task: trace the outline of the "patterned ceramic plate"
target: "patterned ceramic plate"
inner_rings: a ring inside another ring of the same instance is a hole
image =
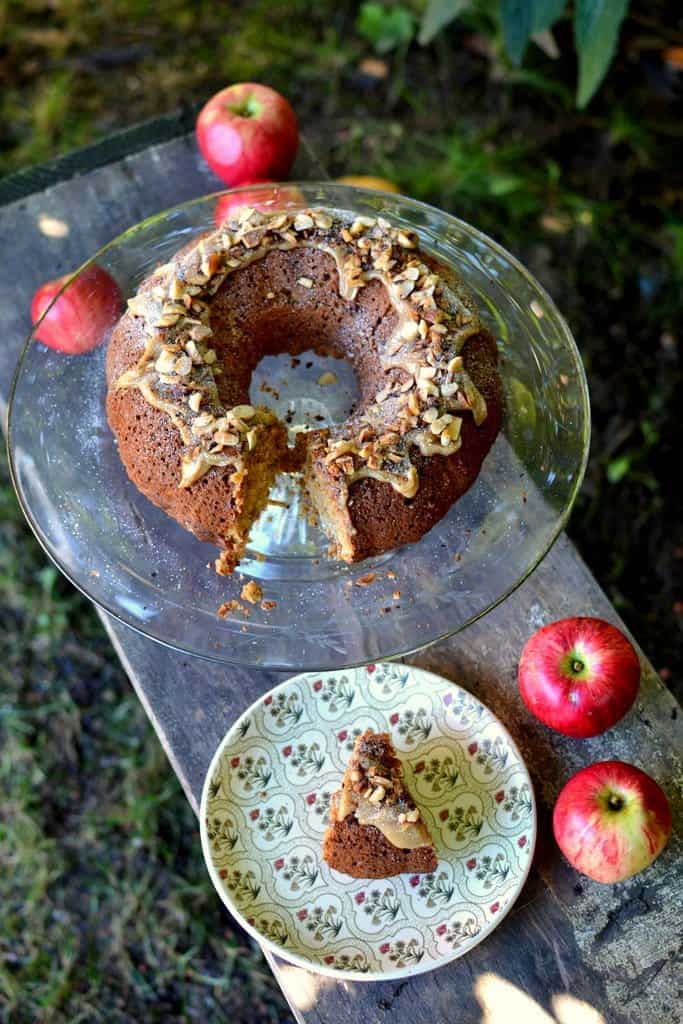
[[[536,836],[536,810],[531,782],[523,760],[506,730],[488,709],[465,690],[429,672],[397,664],[380,664],[338,673],[304,674],[281,684],[254,704],[231,728],[216,752],[205,781],[201,806],[202,847],[209,872],[223,902],[248,932],[286,960],[322,973],[357,980],[389,979],[434,969],[469,951],[494,929],[519,895],[529,870]],[[439,862],[435,874],[358,881],[328,868],[320,850],[332,793],[338,788],[356,736],[369,727],[391,733],[409,787],[420,806],[436,846]]]

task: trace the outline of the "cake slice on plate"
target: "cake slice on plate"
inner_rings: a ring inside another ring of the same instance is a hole
[[[431,838],[419,810],[404,785],[401,763],[396,756],[389,734],[366,730],[356,741],[341,787],[332,797],[330,808],[330,824],[323,839],[323,857],[333,869],[358,878],[383,878],[403,873],[431,873],[437,868],[437,858]]]

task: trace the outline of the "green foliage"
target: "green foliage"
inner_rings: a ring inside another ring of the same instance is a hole
[[[604,78],[615,52],[620,27],[628,7],[629,0],[577,0],[574,4],[574,35],[579,64],[579,78],[576,103],[583,108],[592,97]],[[567,12],[567,0],[498,0],[498,19],[505,51],[514,65],[520,66],[530,39],[536,34],[547,30]],[[490,5],[482,0],[428,0],[423,10],[417,39],[422,46],[428,44],[449,24],[460,15],[481,10],[488,12]],[[363,7],[372,9],[377,23],[390,22],[396,13],[405,9],[373,3]]]
[[[431,42],[435,36],[470,5],[470,0],[427,0],[427,4],[424,10],[420,24],[418,39],[419,45],[425,45]]]
[[[602,81],[616,49],[620,27],[628,6],[628,0],[575,0],[574,33],[579,62],[579,80],[577,96],[577,103],[580,108],[585,107]]]
[[[500,0],[500,13],[504,42],[508,55],[514,64],[520,65],[532,30],[533,18],[533,3],[528,0]]]
[[[566,0],[533,0],[531,5],[532,9],[532,17],[531,32],[535,33],[543,31],[552,26],[562,15],[566,6]]]
[[[395,6],[386,6],[380,3],[368,2],[361,6],[357,20],[357,28],[359,33],[372,44],[375,50],[380,54],[385,54],[403,45],[407,44],[412,40],[415,28],[413,13],[407,8],[399,5]]]

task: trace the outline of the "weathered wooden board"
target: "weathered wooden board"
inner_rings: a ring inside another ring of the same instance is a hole
[[[549,808],[562,782],[580,765],[611,756],[637,763],[662,782],[679,812],[681,728],[677,705],[645,659],[642,690],[635,710],[607,736],[582,742],[564,740],[534,723],[521,707],[515,684],[516,661],[524,640],[540,624],[568,614],[595,614],[622,624],[568,539],[563,536],[531,578],[499,608],[455,639],[431,648],[412,660],[457,681],[482,698],[506,722],[529,762],[541,808],[541,837],[532,874],[516,907],[495,933],[466,957],[432,974],[393,983],[367,984],[336,982],[268,958],[299,1020],[309,1022],[362,1021],[475,1022],[586,1024],[593,1022],[679,1022],[680,998],[677,988],[683,879],[678,866],[679,845],[674,841],[651,869],[624,885],[606,888],[580,878],[562,861],[549,838]],[[29,327],[28,310],[31,294],[40,281],[68,271],[130,224],[165,207],[221,187],[197,155],[191,137],[184,136],[141,151],[135,135],[136,152],[109,163],[84,173],[87,162],[71,160],[65,170],[70,179],[54,184],[55,171],[45,172],[51,187],[27,196],[25,179],[5,191],[5,196],[23,195],[0,210],[0,310],[5,333],[0,352],[0,398],[5,403],[15,359]],[[206,769],[217,743],[237,714],[278,679],[272,674],[214,666],[175,654],[105,618],[112,641],[195,810]],[[55,221],[69,229],[60,238],[53,235]]]

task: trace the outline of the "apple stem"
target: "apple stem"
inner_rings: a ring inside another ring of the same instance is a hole
[[[261,105],[253,96],[249,95],[243,100],[234,104],[230,104],[228,108],[237,115],[246,118],[256,117],[260,113]]]
[[[571,666],[573,673],[579,674],[584,671],[585,665],[581,661],[576,658],[572,660]]]
[[[613,811],[617,811],[621,810],[624,804],[624,800],[620,795],[612,794],[608,797],[608,801],[607,801],[609,809]]]

